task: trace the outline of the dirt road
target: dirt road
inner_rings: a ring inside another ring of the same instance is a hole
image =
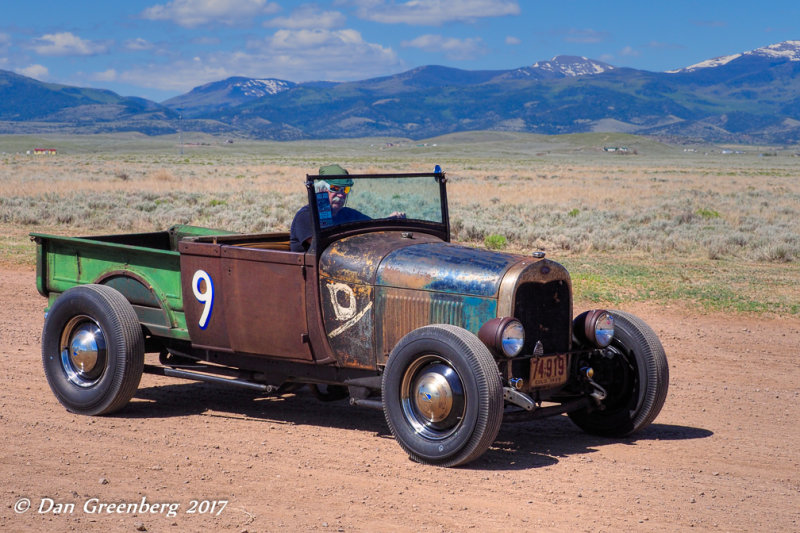
[[[800,319],[710,315],[683,309],[641,306],[627,309],[643,317],[659,335],[670,357],[671,385],[665,408],[653,425],[633,438],[619,441],[585,435],[565,417],[505,426],[491,449],[479,461],[455,470],[413,464],[393,440],[380,411],[348,406],[346,402],[320,403],[306,390],[279,398],[265,398],[251,392],[146,375],[132,404],[114,416],[92,418],[70,414],[54,398],[43,375],[39,344],[45,301],[35,291],[35,272],[17,267],[0,268],[0,335],[4,370],[0,395],[0,423],[3,445],[0,451],[0,530],[7,531],[401,531],[800,531]]]

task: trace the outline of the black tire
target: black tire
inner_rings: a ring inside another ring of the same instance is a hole
[[[669,380],[669,370],[665,352],[657,336],[647,324],[636,316],[620,311],[611,311],[615,321],[615,335],[609,348],[616,355],[609,359],[599,355],[590,363],[595,372],[593,379],[606,390],[607,396],[602,402],[603,409],[592,408],[573,412],[568,415],[575,424],[588,433],[613,437],[623,437],[647,427],[661,411],[667,395]]]
[[[472,333],[453,325],[430,325],[413,331],[402,338],[389,356],[382,380],[382,399],[385,418],[392,434],[412,459],[420,463],[450,467],[464,464],[482,455],[495,439],[501,425],[504,407],[503,390],[497,365],[485,345]],[[435,396],[439,401],[431,401]]]
[[[45,374],[51,388],[59,402],[72,412],[89,415],[109,414],[124,407],[136,392],[143,372],[144,356],[144,340],[142,330],[134,310],[122,294],[110,287],[99,285],[84,285],[68,289],[54,303],[47,314],[42,335],[42,355]]]

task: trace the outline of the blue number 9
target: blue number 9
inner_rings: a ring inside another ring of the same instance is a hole
[[[202,313],[198,323],[201,329],[206,329],[213,308],[214,292],[213,283],[209,275],[203,270],[199,270],[195,272],[192,282],[192,288],[194,295],[198,301],[204,305]],[[200,282],[205,282],[205,287],[201,291]]]

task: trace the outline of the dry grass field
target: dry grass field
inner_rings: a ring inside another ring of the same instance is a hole
[[[681,300],[714,309],[799,314],[800,300],[795,289],[800,281],[800,160],[796,150],[753,147],[672,146],[632,136],[597,134],[545,137],[528,134],[459,134],[418,143],[393,139],[371,139],[284,143],[198,138],[179,146],[174,139],[114,136],[47,138],[0,136],[0,242],[5,263],[32,263],[34,249],[25,236],[32,230],[70,235],[161,230],[179,222],[247,232],[286,231],[297,208],[305,202],[304,176],[326,163],[337,161],[354,172],[391,171],[429,171],[438,163],[448,172],[453,238],[458,241],[523,253],[542,249],[571,268],[579,298],[608,302]],[[57,156],[31,156],[24,152],[38,146],[57,147]],[[627,155],[603,151],[604,146],[629,146]]]
[[[0,334],[8,361],[0,394],[0,417],[6,442],[0,453],[0,479],[6,480],[0,506],[1,531],[368,531],[417,532],[494,531],[601,532],[636,531],[768,532],[800,530],[800,400],[797,348],[800,343],[800,163],[796,149],[692,147],[695,151],[628,136],[591,134],[550,138],[515,134],[468,134],[414,143],[395,139],[289,143],[265,143],[198,138],[182,148],[172,139],[119,136],[43,138],[0,137]],[[464,467],[445,470],[411,462],[391,436],[381,411],[316,400],[307,388],[279,396],[146,374],[131,404],[115,415],[90,418],[69,413],[55,399],[42,372],[41,335],[46,300],[36,293],[32,231],[79,235],[162,229],[179,222],[250,231],[285,231],[304,198],[304,175],[331,161],[357,171],[430,171],[438,163],[448,172],[454,238],[459,241],[521,253],[542,249],[569,268],[576,296],[575,310],[608,305],[631,311],[651,325],[668,352],[671,388],[656,423],[629,438],[611,439],[584,434],[564,416],[504,426],[485,456]],[[111,505],[174,505],[174,512],[98,512],[99,502]],[[228,502],[220,513],[197,512],[196,502]],[[59,155],[40,159],[24,153],[34,147],[55,147]],[[629,156],[608,153],[603,146],[630,146]]]

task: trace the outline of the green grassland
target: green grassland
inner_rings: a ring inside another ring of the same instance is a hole
[[[795,147],[673,145],[624,134],[598,133],[554,136],[496,132],[459,133],[417,142],[393,137],[327,141],[267,142],[197,135],[150,137],[137,134],[82,136],[0,136],[0,252],[4,263],[33,265],[34,249],[26,234],[34,230],[70,235],[159,230],[180,222],[247,232],[286,231],[297,208],[304,203],[303,178],[323,164],[336,162],[356,172],[432,171],[437,163],[448,173],[453,239],[470,245],[526,254],[540,249],[570,269],[577,301],[619,306],[644,301],[728,312],[800,314],[800,151]],[[57,156],[32,156],[25,152],[37,148],[57,148]],[[607,152],[609,147],[625,147],[627,151]]]

